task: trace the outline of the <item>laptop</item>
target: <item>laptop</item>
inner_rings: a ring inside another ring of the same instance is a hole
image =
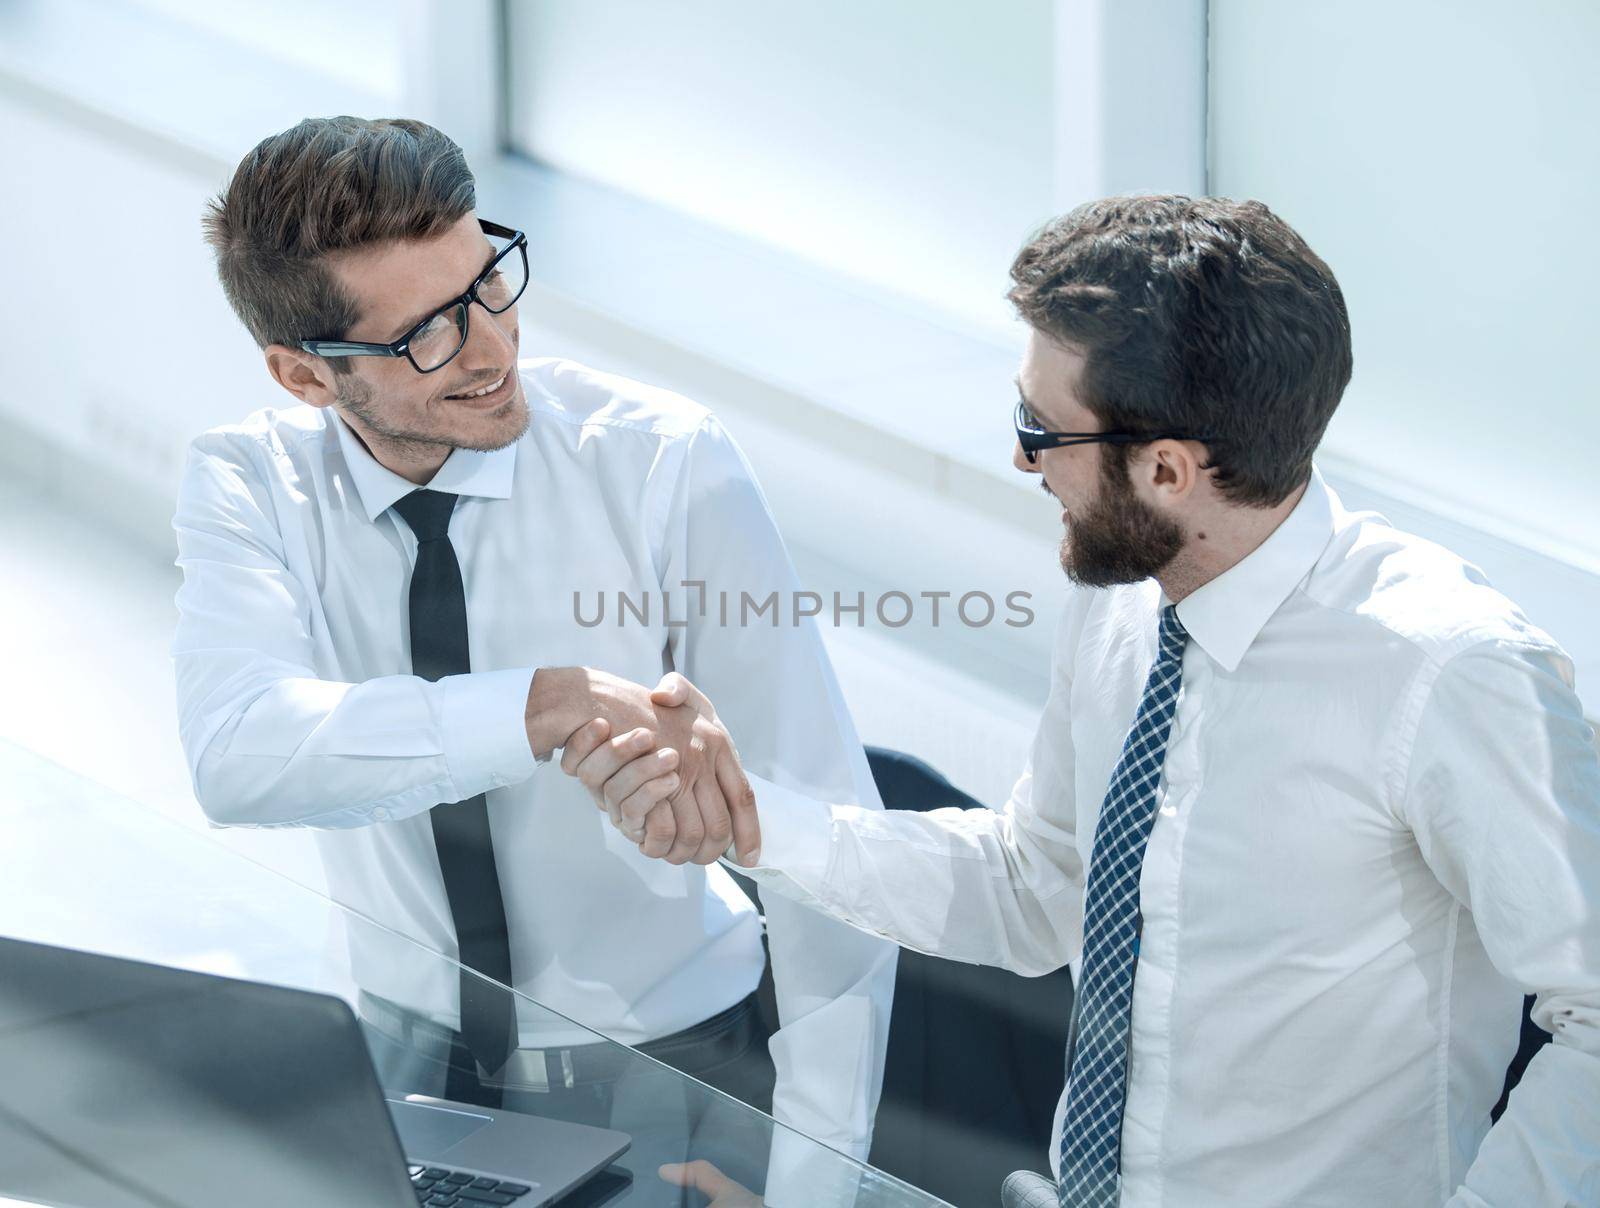
[[[402,1206],[449,1201],[464,1208],[501,1204],[540,1208],[589,1180],[629,1148],[625,1133],[417,1095],[384,1097],[353,1011],[338,997],[0,938],[0,1194],[45,1204],[120,1208],[294,1205]]]

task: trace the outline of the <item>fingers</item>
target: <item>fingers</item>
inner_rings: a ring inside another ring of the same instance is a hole
[[[675,707],[677,702],[703,702],[709,712],[678,716],[694,719],[686,746],[655,748],[663,736],[644,726],[611,738],[609,723],[598,717],[572,733],[563,746],[561,768],[581,781],[618,830],[639,845],[642,854],[678,865],[691,861],[704,866],[730,853],[745,867],[758,863],[761,838],[754,797],[728,733],[709,711],[709,703],[687,679],[675,672],[664,676],[654,695]],[[679,749],[690,752],[685,765]]]
[[[643,821],[642,836],[638,841],[641,853],[652,858],[662,858],[670,851],[677,831],[676,817],[673,805],[667,801],[661,801],[649,811]]]
[[[570,754],[562,756],[562,769],[570,771],[611,819],[611,824],[637,844],[645,815],[656,802],[677,788],[677,782],[660,782],[663,775],[677,770],[677,752],[673,750],[651,750],[657,737],[649,730],[631,730],[621,736],[600,744],[579,760],[576,754],[590,739],[583,739]]]
[[[759,862],[761,838],[755,795],[739,763],[736,753],[729,744],[728,749],[719,755],[716,766],[716,775],[728,813],[729,826],[737,860],[743,867],[753,867]],[[728,843],[724,842],[722,850],[726,850]]]
[[[702,1159],[684,1163],[673,1163],[662,1165],[657,1172],[663,1180],[681,1187],[692,1187],[701,1193],[716,1198],[733,1186],[732,1181],[710,1162]]]
[[[704,829],[704,835],[701,845],[692,859],[695,864],[708,865],[721,858],[727,851],[734,834],[722,776],[714,774],[705,778],[705,794],[696,797],[701,806],[701,818]]]
[[[728,840],[725,836],[731,832],[727,819],[727,811],[720,788],[709,767],[695,786],[694,792],[699,828],[699,840],[693,851],[688,852],[687,859],[696,864],[705,865],[716,861],[726,849]]]
[[[645,815],[644,820],[639,825],[620,829],[631,840],[640,846],[642,852],[648,836],[655,833],[659,840],[669,844],[677,828],[670,803],[663,797]]]
[[[662,858],[675,865],[687,863],[697,854],[704,840],[705,830],[702,813],[706,806],[703,802],[707,792],[705,775],[700,775],[689,785],[687,791],[681,792],[670,798],[675,826],[675,830],[671,842]],[[655,854],[646,846],[643,851],[648,855]]]
[[[579,779],[594,793],[622,766],[652,749],[655,743],[654,733],[645,727],[631,730],[608,741],[603,738],[595,739],[593,728],[600,726],[602,735],[610,726],[602,719],[597,719],[575,731],[563,753],[560,766],[564,772]]]
[[[610,736],[610,724],[603,718],[595,718],[572,733],[561,745],[563,749],[560,764],[562,771],[569,775],[575,775],[577,766],[603,742]]]
[[[649,855],[669,857],[681,864],[700,848],[704,829],[692,798],[685,793],[683,805],[664,804],[680,788],[679,755],[674,748],[653,749],[658,737],[648,729],[636,729],[608,741],[599,741],[605,722],[597,720],[574,732],[562,761],[563,768],[582,782],[600,807],[608,813],[611,824]],[[684,833],[683,852],[676,851],[680,830]]]
[[[675,772],[647,781],[617,805],[617,828],[633,842],[643,845],[648,834],[654,834],[669,847],[676,832],[676,821],[669,798],[679,789],[681,778],[680,773]]]
[[[679,788],[678,752],[669,747],[639,756],[605,781],[603,792],[608,808],[617,810],[618,826],[633,837],[658,804],[665,800]]]
[[[587,754],[579,755],[572,748],[562,755],[562,769],[579,779],[592,794],[598,795],[609,780],[625,767],[641,756],[651,752],[656,742],[654,733],[648,729],[639,728],[593,746]]]

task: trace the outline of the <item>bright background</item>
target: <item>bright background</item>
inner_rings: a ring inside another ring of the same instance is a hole
[[[0,733],[199,825],[177,746],[167,645],[176,583],[169,519],[183,448],[197,432],[286,401],[223,299],[198,227],[202,207],[253,143],[309,114],[412,115],[436,122],[464,145],[479,177],[481,213],[529,230],[536,275],[523,304],[525,356],[562,354],[684,391],[720,412],[753,460],[809,586],[819,591],[1030,590],[1040,618],[1030,629],[828,629],[825,633],[864,739],[920,753],[988,803],[1000,804],[1020,767],[1044,688],[1052,617],[1067,589],[1055,567],[1056,513],[1009,465],[1011,380],[1023,336],[1003,302],[1009,258],[1035,225],[1083,200],[1134,189],[1262,198],[1301,232],[1338,274],[1352,312],[1357,370],[1325,446],[1322,467],[1346,497],[1471,558],[1572,652],[1590,715],[1600,715],[1600,494],[1590,468],[1600,429],[1587,332],[1600,265],[1597,72],[1600,6],[1573,0],[1288,4],[1264,0],[873,0],[759,6],[727,0],[278,0],[0,0],[0,128],[9,187],[0,192],[1,329],[14,336],[0,369],[0,559],[13,688],[0,699]],[[317,884],[321,878],[302,836],[229,832],[226,840]]]

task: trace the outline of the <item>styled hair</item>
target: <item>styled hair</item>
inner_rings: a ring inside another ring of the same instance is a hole
[[[441,234],[475,208],[475,182],[459,146],[442,132],[417,120],[338,117],[305,119],[290,129],[266,138],[242,159],[226,189],[209,203],[202,220],[206,241],[214,250],[219,278],[231,306],[260,347],[309,339],[341,339],[359,321],[359,308],[331,271],[328,259],[333,254],[396,240],[424,239]],[[350,358],[328,358],[337,373],[347,372]]]
[[[1083,205],[1046,225],[1017,253],[1009,298],[1025,321],[1038,332],[1085,354],[1081,399],[1106,429],[1180,432],[1206,438],[1208,462],[1219,490],[1234,504],[1272,507],[1310,479],[1313,454],[1352,374],[1352,355],[1347,311],[1335,276],[1298,234],[1260,202],[1166,195],[1112,197]]]

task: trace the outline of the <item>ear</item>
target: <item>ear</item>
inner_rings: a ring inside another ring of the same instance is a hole
[[[332,405],[339,396],[333,385],[333,372],[325,359],[282,344],[271,344],[262,350],[268,371],[277,383],[302,402],[320,408]]]
[[[1131,459],[1130,474],[1136,486],[1149,502],[1161,501],[1169,504],[1190,495],[1200,484],[1203,474],[1204,447],[1195,442],[1168,439],[1155,442],[1144,449],[1143,456]]]

